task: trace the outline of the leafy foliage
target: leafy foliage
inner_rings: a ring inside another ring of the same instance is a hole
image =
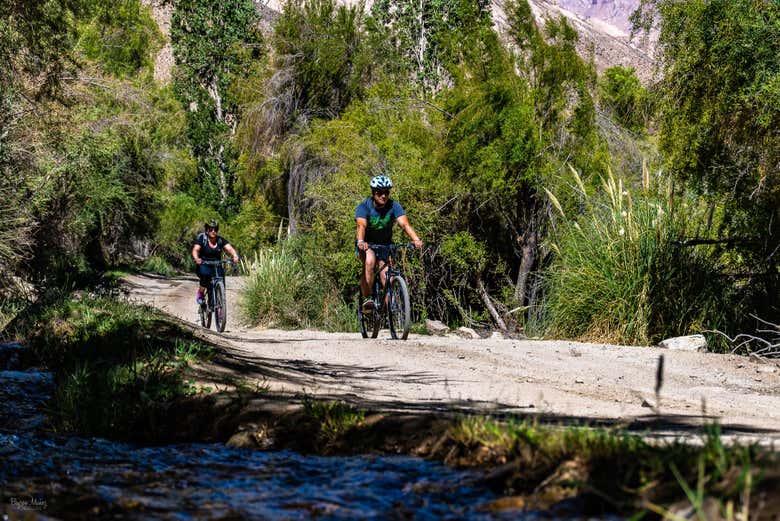
[[[233,190],[237,157],[231,141],[240,117],[238,104],[229,87],[234,80],[245,76],[253,59],[257,59],[262,51],[261,36],[257,27],[258,14],[252,0],[231,0],[220,2],[204,0],[184,0],[176,3],[172,21],[171,37],[178,66],[175,73],[176,95],[187,108],[187,134],[193,153],[198,160],[198,173],[194,183],[186,188],[195,196],[212,203],[228,213],[236,211],[237,202]]]
[[[656,18],[660,26],[659,44],[664,65],[664,78],[659,90],[660,147],[669,170],[684,182],[691,182],[700,193],[725,206],[724,218],[720,227],[711,232],[723,241],[718,253],[729,260],[731,270],[748,279],[733,283],[743,288],[747,299],[758,297],[748,307],[760,311],[767,318],[778,318],[776,296],[780,290],[780,265],[776,254],[780,241],[775,225],[780,215],[780,98],[780,3],[764,0],[717,0],[709,2],[678,2],[663,0],[644,0],[635,21],[646,28]]]
[[[411,0],[379,0],[373,3],[370,23],[376,39],[381,43],[375,44],[374,49],[380,60],[385,56],[388,63],[383,64],[397,75],[409,77],[422,94],[434,93],[442,88],[449,82],[448,67],[452,65],[459,48],[463,43],[462,35],[489,24],[489,2],[485,0],[435,0],[423,2]]]
[[[152,55],[162,44],[162,36],[151,16],[149,7],[142,7],[140,0],[121,0],[117,2],[99,2],[91,14],[92,19],[80,29],[79,47],[89,59],[99,61],[103,64],[107,72],[118,77],[134,74],[141,68],[148,68],[153,64]]]
[[[54,2],[31,0],[13,0],[0,4],[0,80],[0,173],[0,195],[4,203],[0,207],[0,296],[6,298],[9,291],[15,288],[20,265],[35,245],[31,234],[34,227],[30,201],[35,195],[35,187],[40,183],[41,173],[37,166],[39,144],[42,139],[39,129],[29,123],[40,118],[32,116],[36,111],[45,114],[48,109],[48,101],[61,95],[62,76],[74,68],[73,48],[77,37],[77,20],[87,12],[87,3],[80,0]]]
[[[599,93],[601,102],[613,112],[616,120],[630,130],[640,133],[645,127],[650,114],[648,94],[638,79],[633,68],[616,66],[607,69],[599,80]]]

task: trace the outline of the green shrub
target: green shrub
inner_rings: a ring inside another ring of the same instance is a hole
[[[646,90],[639,81],[633,68],[616,66],[607,69],[599,79],[598,85],[601,102],[609,108],[620,123],[630,130],[638,132],[644,129],[646,121],[650,115],[649,98]]]
[[[176,271],[165,258],[158,255],[152,255],[143,263],[142,269],[145,271],[167,277],[175,276]]]
[[[702,218],[701,207],[683,197],[674,197],[670,191],[660,192],[651,190],[649,176],[646,171],[644,188],[637,197],[611,175],[603,181],[603,195],[589,198],[577,173],[572,170],[586,211],[580,218],[562,223],[557,229],[552,246],[556,256],[546,276],[547,293],[546,306],[547,335],[647,345],[661,338],[719,326],[723,323],[724,290],[719,283],[717,267],[705,251],[681,245],[683,240]],[[563,214],[554,194],[548,196]]]
[[[166,195],[163,199],[163,209],[160,215],[160,221],[159,228],[155,236],[156,243],[160,248],[160,254],[165,258],[170,260],[177,266],[181,267],[188,266],[191,258],[190,253],[192,243],[203,228],[204,224],[215,217],[216,212],[203,203],[184,193],[177,193],[170,195]]]
[[[242,295],[240,304],[243,316],[250,322],[271,327],[293,328],[298,327],[319,327],[330,330],[348,330],[355,331],[357,327],[355,315],[352,309],[324,276],[316,263],[306,263],[296,254],[294,241],[285,241],[276,246],[260,250],[247,264],[249,273],[247,283]]]
[[[105,70],[117,76],[126,76],[136,72],[143,67],[151,68],[153,61],[153,54],[162,44],[163,37],[151,15],[151,7],[141,5],[140,0],[120,0],[116,2],[99,2],[92,19],[81,27],[79,47],[88,58],[100,61]]]

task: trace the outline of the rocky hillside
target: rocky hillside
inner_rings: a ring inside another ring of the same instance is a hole
[[[626,36],[630,33],[631,27],[629,20],[630,15],[639,6],[639,0],[559,0],[553,2],[561,8],[576,14],[597,25],[605,26],[605,29],[615,36]]]
[[[653,83],[657,73],[653,56],[654,37],[631,40],[629,16],[638,5],[638,0],[529,0],[537,19],[541,20],[547,17],[565,17],[580,35],[579,51],[582,56],[592,56],[599,71],[618,65],[635,68],[638,77],[645,84]]]
[[[548,17],[564,17],[576,28],[580,35],[579,51],[584,56],[592,56],[599,71],[617,65],[635,68],[639,79],[646,84],[652,83],[656,77],[655,64],[652,54],[654,40],[652,36],[643,40],[630,40],[630,26],[629,17],[638,4],[639,0],[529,0],[537,18],[541,21]],[[173,60],[170,44],[167,44],[158,56],[154,74],[158,81],[168,81]],[[145,0],[145,3],[152,4],[155,16],[164,34],[168,34],[171,8],[169,4],[153,0]],[[282,7],[282,0],[254,0],[268,25]],[[502,0],[495,0],[493,8],[497,28],[501,30],[503,18]],[[364,2],[366,9],[370,8],[372,1]],[[344,0],[348,4],[357,3],[358,0]]]

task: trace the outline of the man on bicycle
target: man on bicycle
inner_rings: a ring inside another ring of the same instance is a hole
[[[200,286],[197,293],[196,301],[199,306],[203,303],[204,296],[212,278],[216,275],[216,271],[218,266],[202,264],[203,260],[212,261],[217,261],[221,260],[223,249],[232,256],[232,260],[237,263],[239,259],[236,251],[229,243],[226,239],[218,235],[219,226],[216,220],[211,220],[209,223],[205,224],[204,231],[199,234],[192,248],[191,254],[196,264],[196,272],[200,282]]]
[[[356,250],[363,266],[363,272],[360,282],[362,296],[365,300],[362,305],[363,311],[368,312],[373,309],[374,303],[371,297],[374,280],[374,269],[378,261],[380,270],[380,282],[385,285],[385,273],[387,269],[387,248],[375,251],[368,247],[369,243],[387,245],[392,244],[392,225],[397,222],[417,248],[421,248],[423,244],[410,224],[405,212],[400,204],[390,198],[390,191],[392,183],[389,177],[382,175],[371,178],[370,185],[373,194],[357,206],[355,214],[356,222]]]

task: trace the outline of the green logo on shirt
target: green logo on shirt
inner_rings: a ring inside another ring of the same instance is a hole
[[[370,225],[371,229],[380,230],[384,229],[391,224],[391,214],[389,211],[384,217],[378,216],[370,216]]]

